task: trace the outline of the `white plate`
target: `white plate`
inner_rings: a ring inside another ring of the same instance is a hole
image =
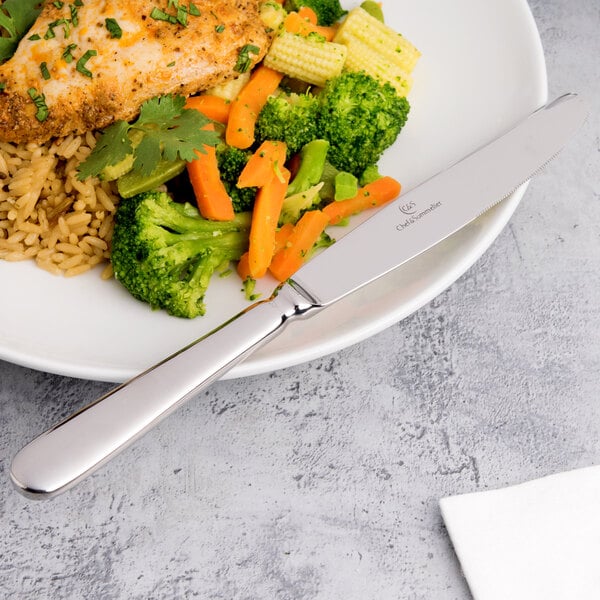
[[[384,4],[388,22],[420,48],[423,55],[415,71],[415,84],[410,96],[412,109],[409,121],[395,146],[384,155],[381,171],[397,177],[407,190],[503,131],[546,102],[547,87],[544,57],[536,26],[525,0],[388,0]],[[190,322],[170,317],[132,299],[115,281],[100,281],[98,270],[73,280],[52,276],[30,264],[0,262],[0,358],[40,370],[94,380],[121,381],[131,377],[204,334],[246,306],[235,277],[214,281],[207,298],[208,315]],[[228,377],[247,376],[291,366],[331,353],[372,335],[411,314],[453,283],[491,244],[511,216],[523,195],[524,187],[479,220],[429,252],[309,320],[289,330],[234,369]],[[349,8],[359,3],[355,0],[343,4]]]

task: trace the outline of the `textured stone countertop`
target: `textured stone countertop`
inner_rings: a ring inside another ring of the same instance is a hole
[[[595,111],[576,140],[531,185],[507,228],[478,263],[444,293],[406,320],[357,345],[308,364],[265,375],[216,383],[200,400],[189,403],[103,469],[53,502],[30,502],[12,490],[7,477],[11,457],[26,440],[110,388],[110,384],[75,380],[0,362],[0,595],[1,599],[223,599],[466,600],[471,598],[440,516],[438,500],[446,495],[504,486],[564,470],[600,463],[600,88],[600,6],[597,0],[530,0],[546,52],[551,97],[576,90],[595,103]]]

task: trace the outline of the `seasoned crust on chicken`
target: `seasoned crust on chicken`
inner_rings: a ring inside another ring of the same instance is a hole
[[[118,119],[130,120],[136,116],[142,103],[152,97],[169,93],[188,95],[212,87],[240,74],[234,70],[243,47],[253,46],[249,57],[253,64],[262,58],[271,40],[259,15],[259,0],[197,0],[175,3],[163,0],[85,0],[82,2],[46,3],[44,9],[11,58],[0,67],[0,82],[4,88],[0,95],[0,140],[12,142],[42,142],[51,138],[103,128]],[[177,22],[177,5],[197,8],[179,14],[181,22]],[[37,110],[45,103],[48,109],[46,117]],[[165,20],[165,15],[176,19]]]

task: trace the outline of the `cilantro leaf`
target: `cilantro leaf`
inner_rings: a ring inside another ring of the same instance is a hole
[[[215,146],[219,141],[219,133],[202,128],[211,121],[198,111],[185,108],[185,97],[176,95],[165,95],[148,100],[142,104],[138,118],[133,122],[118,121],[105,129],[95,148],[86,160],[80,163],[78,177],[81,181],[87,177],[100,175],[105,167],[116,164],[130,154],[134,157],[132,170],[143,176],[150,176],[161,160],[172,161],[180,159],[188,162],[194,160],[196,151],[204,152],[204,145]],[[132,137],[137,143],[131,142]]]
[[[41,11],[41,5],[44,3],[39,0],[5,0],[0,6],[0,33],[4,35],[0,39],[0,61],[5,61],[11,57],[16,49],[20,40],[34,23]]]
[[[96,176],[100,174],[105,167],[114,165],[125,159],[127,155],[131,154],[133,150],[133,146],[128,134],[130,126],[126,121],[117,121],[103,131],[94,148],[88,157],[79,166],[78,175],[78,179],[82,181],[89,177]]]
[[[189,162],[196,158],[195,151],[197,149],[202,152],[204,145],[211,146],[216,146],[220,140],[219,133],[202,128],[211,121],[197,111],[186,109],[176,120],[176,127],[170,130],[168,134],[163,141],[163,156],[168,160],[176,160],[176,155],[180,158]],[[182,136],[182,132],[186,132],[185,138]]]
[[[143,176],[148,176],[152,173],[159,163],[162,155],[161,150],[160,143],[157,143],[156,136],[150,133],[145,133],[135,150],[135,157],[133,165],[133,169],[137,171]]]
[[[195,158],[195,149],[202,151],[204,144],[215,146],[218,141],[218,135],[214,132],[201,130],[210,121],[198,111],[185,109],[185,98],[181,96],[166,95],[161,97],[151,99],[142,105],[139,118],[132,125],[132,129],[143,131],[143,138],[135,150],[134,168],[144,176],[149,176],[161,160],[173,161],[180,158],[189,162]]]
[[[143,103],[140,108],[140,113],[135,125],[141,125],[154,124],[158,125],[165,124],[180,115],[185,105],[186,100],[183,96],[168,94],[169,95],[160,96],[152,98]]]

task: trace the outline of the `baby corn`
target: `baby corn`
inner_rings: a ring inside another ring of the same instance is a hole
[[[289,76],[320,87],[324,86],[327,80],[337,76],[341,73],[345,63],[348,49],[345,45],[326,41],[318,36],[310,36],[306,37],[290,33],[284,32],[274,40],[264,60],[265,66],[283,73]]]
[[[390,83],[396,90],[400,96],[406,96],[409,92],[412,86],[412,76],[396,64],[390,60],[371,46],[355,38],[351,38],[345,44],[348,49],[347,59],[344,68],[347,71],[363,71],[380,81]]]
[[[347,70],[364,70],[373,76],[391,83],[400,93],[405,94],[410,90],[411,84],[410,76],[421,54],[417,48],[408,40],[391,28],[377,19],[361,8],[357,7],[351,11],[338,30],[334,39],[336,43],[345,44],[348,48],[347,62],[345,66]]]

